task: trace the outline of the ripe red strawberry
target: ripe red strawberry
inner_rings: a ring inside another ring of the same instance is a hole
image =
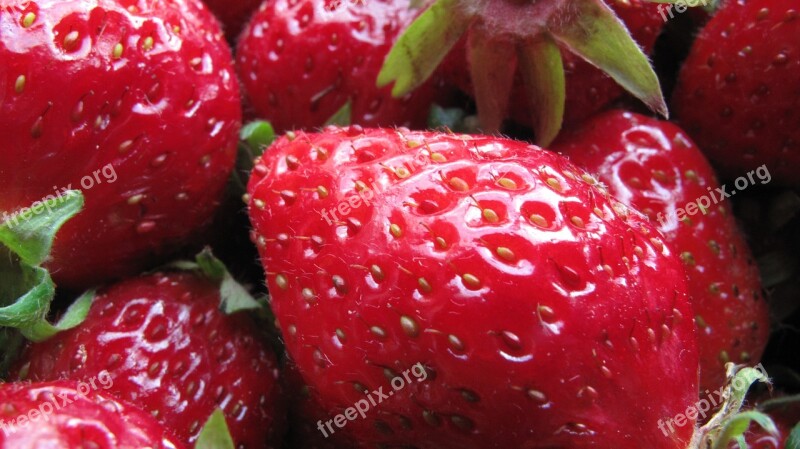
[[[195,273],[178,272],[147,275],[127,280],[99,291],[85,322],[74,329],[60,333],[45,342],[32,344],[20,360],[19,377],[34,380],[49,380],[63,378],[85,379],[107,369],[115,381],[108,392],[153,414],[185,444],[191,447],[211,413],[218,407],[224,410],[236,448],[254,448],[275,447],[282,436],[283,425],[280,404],[277,362],[249,315],[241,313],[226,315],[220,311],[220,285]]]
[[[699,34],[681,71],[678,85],[673,97],[673,109],[681,124],[709,157],[723,177],[737,177],[766,163],[778,182],[798,185],[800,160],[800,87],[795,80],[800,79],[800,5],[794,0],[728,0]]]
[[[428,115],[428,110],[436,95],[436,88],[429,82],[417,92],[394,100],[388,88],[375,88],[375,80],[386,55],[399,34],[413,19],[417,11],[408,0],[365,1],[359,0],[276,0],[264,2],[247,27],[237,45],[237,67],[249,103],[259,116],[269,120],[277,130],[318,127],[323,125],[350,100],[352,123],[374,126],[403,125],[424,128]]]
[[[251,16],[261,3],[261,0],[236,0],[232,1],[218,0],[202,0],[221,22],[224,31],[227,38],[230,42],[235,42],[244,27]]]
[[[565,116],[563,121],[568,125],[583,121],[623,94],[624,90],[607,75],[587,62],[566,50],[561,49],[561,55],[564,61],[566,80]],[[652,50],[664,24],[658,5],[640,0],[625,1],[613,0],[604,0],[625,24],[636,42],[649,54]],[[466,46],[461,45],[451,52],[444,68],[447,81],[455,84],[462,90],[474,96],[474,90],[470,79],[468,58],[466,54]],[[508,107],[508,115],[521,124],[530,124],[533,109],[529,105],[530,101],[526,95],[523,80],[518,72],[514,79],[514,84]]]
[[[680,256],[686,270],[690,296],[698,329],[698,343],[701,371],[701,390],[716,390],[725,383],[725,363],[754,364],[760,360],[769,335],[769,316],[757,269],[743,235],[738,228],[730,204],[718,190],[720,186],[702,153],[682,130],[670,123],[622,111],[611,111],[597,116],[580,128],[562,136],[553,148],[564,153],[574,162],[597,176],[607,187],[611,195],[648,216]],[[707,208],[705,215],[696,204],[698,200]],[[694,211],[693,216],[686,212],[690,206]],[[725,187],[725,193],[732,193],[730,187]]]
[[[48,265],[59,285],[75,289],[140,270],[187,242],[189,235],[210,220],[234,161],[241,112],[230,52],[213,17],[198,0],[144,0],[136,2],[117,0],[9,0],[0,5],[0,147],[0,219],[45,197],[53,197],[70,188],[84,191],[86,208],[61,230]]]
[[[525,143],[497,138],[389,129],[329,128],[318,134],[298,133],[282,137],[266,152],[253,171],[248,189],[252,236],[261,253],[274,308],[290,354],[305,381],[315,390],[330,421],[316,423],[319,429],[349,432],[364,448],[378,444],[421,448],[554,447],[685,448],[692,434],[692,423],[667,436],[659,429],[659,420],[673,416],[696,400],[698,364],[691,310],[685,292],[684,269],[646,220],[593,187],[594,180],[560,156]],[[340,419],[357,403],[370,405],[364,418]],[[362,391],[371,392],[372,407]]]
[[[16,383],[0,384],[0,449],[20,449],[25,448],[48,449],[140,449],[145,447],[155,449],[180,449],[184,447],[149,414],[133,406],[121,403],[104,392],[105,385],[94,378],[91,385],[88,379],[80,381],[62,381],[47,383]]]

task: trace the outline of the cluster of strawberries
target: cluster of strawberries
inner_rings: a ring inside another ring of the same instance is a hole
[[[642,0],[263,0],[6,0],[0,4],[0,380],[0,449],[129,449],[400,448],[727,449],[800,447],[800,411],[791,395],[771,397],[750,386],[776,373],[789,394],[797,388],[795,334],[777,331],[770,340],[771,321],[791,324],[800,302],[798,166],[800,162],[800,4],[795,0],[729,0],[665,20],[662,6]],[[645,107],[678,118],[672,122],[647,115]]]

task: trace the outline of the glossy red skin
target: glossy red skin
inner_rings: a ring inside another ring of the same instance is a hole
[[[598,177],[607,187],[610,193],[627,205],[645,214],[664,235],[667,241],[680,256],[686,270],[690,296],[697,321],[701,372],[701,390],[714,391],[725,384],[725,364],[727,360],[739,364],[756,365],[761,357],[769,335],[769,310],[763,295],[758,271],[742,233],[738,228],[729,201],[724,200],[710,207],[706,215],[697,212],[688,222],[678,220],[676,210],[708,194],[720,186],[710,166],[699,149],[681,129],[671,123],[617,110],[600,114],[577,129],[563,135],[553,148]]]
[[[14,383],[0,384],[0,422],[6,424],[33,410],[38,412],[36,420],[14,430],[8,427],[0,429],[0,449],[19,449],[24,448],[47,449],[84,449],[88,448],[105,449],[184,449],[183,445],[177,441],[149,414],[133,406],[119,402],[104,391],[102,384],[95,380],[96,389],[91,387],[88,379],[42,383]],[[44,420],[42,412],[52,411]],[[50,407],[42,405],[50,402]]]
[[[521,142],[488,137],[352,127],[280,138],[257,163],[249,183],[252,238],[260,250],[275,311],[290,354],[305,381],[315,390],[330,420],[363,397],[355,383],[370,389],[391,388],[386,377],[422,363],[429,374],[427,382],[413,382],[344,428],[364,447],[412,445],[420,449],[509,447],[544,448],[685,448],[692,432],[691,423],[667,439],[657,427],[657,419],[672,416],[696,400],[698,370],[695,338],[682,266],[643,217],[626,209],[581,178],[581,171],[562,157]],[[375,186],[371,202],[327,223],[320,213],[350,197],[358,180]],[[482,219],[476,201],[484,208],[491,206],[500,219],[494,224]],[[468,191],[455,191],[449,184],[456,175],[466,182]],[[547,219],[544,229],[532,223],[527,217],[535,211]],[[514,250],[509,262],[494,253],[499,246]],[[413,159],[432,152],[434,162],[414,166]],[[474,288],[460,278],[467,272],[478,278]],[[500,176],[517,184],[513,191],[497,183]],[[414,168],[408,177],[395,171],[402,163]],[[401,316],[409,317],[417,327],[401,326]],[[371,274],[371,265],[379,266],[384,278]],[[398,238],[389,232],[391,223],[399,226]],[[572,216],[582,219],[585,229],[574,224]],[[427,292],[418,279],[424,278],[431,288]],[[318,185],[329,193],[322,199]],[[338,289],[332,276],[341,276]]]
[[[61,333],[46,342],[29,345],[22,357],[17,372],[33,380],[49,380],[63,378],[83,379],[107,369],[115,382],[108,392],[153,414],[188,447],[192,447],[201,429],[216,407],[223,408],[236,447],[259,449],[276,446],[284,431],[277,363],[250,317],[242,313],[225,316],[219,310],[220,299],[218,285],[191,273],[152,274],[123,282],[100,291],[85,322],[75,329]]]
[[[317,0],[276,0],[264,2],[243,33],[237,45],[237,68],[248,101],[259,117],[269,120],[277,130],[308,129],[323,126],[350,98],[352,102],[351,123],[367,126],[382,126],[399,125],[425,128],[430,105],[438,95],[432,81],[427,83],[412,93],[399,99],[392,99],[390,87],[379,89],[375,86],[378,74],[385,58],[402,29],[413,21],[418,10],[411,9],[409,0],[329,1]]]
[[[765,163],[776,180],[784,184],[797,185],[800,176],[800,88],[794,80],[800,79],[800,7],[795,0],[728,0],[699,34],[682,69],[673,99],[673,110],[680,123],[704,151],[723,177],[738,177]],[[762,9],[768,12],[761,19]]]
[[[564,121],[566,125],[576,124],[588,118],[623,94],[624,90],[612,79],[601,71],[568,50],[562,50],[566,79],[566,96]],[[648,53],[653,49],[657,38],[665,23],[658,10],[658,5],[639,0],[633,0],[626,2],[611,0],[605,0],[627,26],[636,42]],[[465,40],[463,39],[445,61],[443,73],[448,82],[455,84],[464,92],[471,93],[473,89],[469,72],[469,63],[466,53]],[[530,107],[521,78],[517,72],[509,104],[509,116],[519,124],[531,125]]]
[[[131,13],[128,0],[57,0],[32,1],[12,0],[0,6],[0,121],[0,212],[12,212],[69,186],[83,190],[86,201],[85,209],[63,227],[56,240],[48,267],[59,286],[79,289],[140,270],[162,259],[165,253],[186,244],[191,233],[209,222],[233,164],[241,117],[238,88],[228,48],[212,15],[196,0],[145,0]],[[65,37],[72,29],[79,31],[79,40],[72,52],[62,50]],[[92,183],[81,181],[111,163],[117,180],[100,172]],[[21,24],[27,12],[35,12],[37,18],[28,29]],[[15,89],[19,74],[27,76],[23,91],[18,94]],[[119,59],[113,59],[114,46],[121,41],[125,47]],[[143,47],[147,36],[154,37],[153,49],[145,52]]]
[[[261,3],[261,0],[202,0],[220,21],[224,32],[227,38],[230,42],[234,42],[238,37],[249,19]]]

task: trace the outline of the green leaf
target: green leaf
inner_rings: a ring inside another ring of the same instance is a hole
[[[205,247],[201,252],[196,255],[196,259],[197,267],[209,278],[216,281],[221,281],[227,272],[227,269],[222,261],[216,258],[209,247]]]
[[[378,87],[383,87],[394,82],[392,93],[393,97],[400,97],[410,92],[425,82],[467,29],[471,18],[463,16],[456,7],[460,0],[437,0],[434,4],[421,14],[401,35],[387,56],[377,80]]]
[[[19,257],[23,263],[29,266],[37,266],[42,264],[49,253],[56,233],[64,223],[80,211],[84,203],[83,195],[78,191],[70,190],[58,197],[34,202],[31,207],[22,209],[0,224],[0,244],[5,246]]]
[[[258,120],[247,124],[240,130],[240,139],[246,142],[251,148],[253,152],[253,156],[257,156],[261,154],[266,147],[270,146],[275,139],[276,135],[273,127],[269,122]]]
[[[81,295],[66,311],[57,324],[51,324],[45,320],[41,320],[28,327],[22,328],[21,330],[24,336],[30,340],[36,342],[43,341],[63,331],[74,328],[82,323],[88,314],[96,294],[96,290],[90,290]]]
[[[652,110],[666,117],[668,116],[668,110],[662,94],[658,78],[647,57],[633,39],[624,24],[602,0],[573,0],[569,5],[574,9],[569,20],[563,20],[558,14],[550,26],[553,37],[572,51],[610,76],[627,91],[641,100]]]
[[[263,306],[240,284],[236,281],[228,271],[223,262],[213,256],[210,248],[206,247],[196,256],[197,267],[209,278],[220,283],[220,294],[221,300],[220,309],[226,314],[231,314],[243,310],[259,309]],[[184,266],[190,266],[184,263]]]
[[[325,125],[347,126],[351,124],[351,101],[348,100],[337,112],[326,121]]]
[[[234,449],[234,443],[232,438],[223,413],[220,409],[216,409],[209,418],[200,433],[197,441],[195,445],[195,449]]]
[[[533,41],[519,49],[520,68],[528,95],[533,115],[533,124],[537,143],[541,146],[547,146],[553,141],[560,131],[563,122],[566,93],[566,85],[564,68],[560,50],[549,36]]]
[[[786,442],[785,449],[800,449],[800,423],[798,423],[792,430]]]
[[[778,430],[772,419],[767,415],[759,411],[751,410],[734,415],[724,426],[720,437],[715,442],[714,449],[727,449],[730,445],[731,440],[738,440],[742,437],[740,441],[744,440],[743,436],[750,426],[751,422],[755,422],[767,432],[773,435],[778,435]],[[740,443],[740,449],[746,449],[746,443],[743,447]]]
[[[516,68],[516,57],[514,43],[493,39],[474,29],[468,36],[468,46],[471,76],[481,130],[485,133],[492,134],[500,131],[503,120],[506,116]]]

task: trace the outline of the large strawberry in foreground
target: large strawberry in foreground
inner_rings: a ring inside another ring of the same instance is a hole
[[[798,185],[800,177],[800,72],[800,6],[796,0],[731,0],[726,2],[699,34],[681,71],[678,85],[673,97],[673,109],[681,124],[708,156],[724,177],[736,178],[766,163],[776,180],[785,184]]]
[[[0,384],[0,449],[140,449],[144,448],[161,449],[183,449],[183,445],[178,442],[149,414],[133,406],[119,402],[104,391],[115,381],[106,374],[91,379],[42,383],[32,383]]]
[[[561,156],[521,142],[497,138],[388,129],[330,128],[316,134],[299,133],[280,138],[254,167],[248,190],[253,240],[261,252],[274,311],[299,373],[315,392],[329,418],[316,423],[320,432],[346,432],[362,445],[412,446],[423,449],[444,448],[536,447],[685,449],[694,429],[692,420],[669,435],[659,430],[659,422],[680,413],[696,401],[698,363],[693,323],[681,263],[646,219],[622,205],[594,186],[597,182]],[[367,406],[363,415],[347,410]]]
[[[155,262],[173,249],[185,245],[190,234],[210,220],[233,164],[241,116],[238,87],[230,53],[216,21],[199,0],[146,0],[135,2],[116,0],[10,0],[0,6],[0,219],[15,223],[12,213],[42,214],[43,208],[23,209],[44,197],[54,198],[68,190],[82,190],[86,201],[85,209],[62,228],[47,265],[60,285],[76,289],[134,272]]]
[[[414,93],[398,99],[392,98],[390,88],[375,88],[375,81],[384,59],[398,36],[416,16],[418,9],[412,8],[410,0],[357,1],[349,0],[269,0],[264,2],[242,34],[237,46],[237,65],[248,103],[260,117],[266,118],[279,130],[320,127],[350,101],[352,123],[374,126],[405,125],[415,127],[425,127],[430,105],[440,94],[430,81]]]
[[[235,300],[232,294],[241,288],[224,274],[221,281],[204,272],[160,272],[127,280],[99,291],[84,322],[43,342],[30,345],[18,365],[17,376],[24,379],[51,380],[64,378],[87,379],[106,370],[114,380],[107,392],[136,405],[153,414],[188,446],[193,445],[204,425],[216,408],[223,409],[236,448],[257,449],[276,447],[282,436],[284,422],[276,359],[253,320],[244,311],[226,315],[219,308],[229,309]]]
[[[725,380],[725,364],[729,362],[751,364],[758,363],[769,335],[769,317],[767,304],[763,297],[758,271],[743,235],[738,228],[727,196],[735,190],[730,186],[720,187],[711,168],[700,151],[682,130],[670,123],[622,111],[610,111],[594,118],[578,129],[564,135],[553,148],[565,153],[574,162],[597,176],[607,187],[610,193],[629,206],[646,214],[664,235],[667,241],[680,256],[686,269],[689,289],[697,326],[701,369],[701,391],[721,388]]]

